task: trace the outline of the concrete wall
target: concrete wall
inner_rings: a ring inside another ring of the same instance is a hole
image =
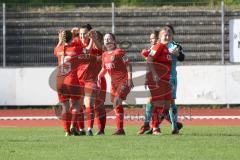
[[[216,66],[218,65],[209,66],[203,65],[205,66],[178,66],[178,82],[177,103],[180,104],[240,104],[240,65],[232,65]],[[45,68],[1,68],[0,71],[0,106],[9,105],[53,105],[57,104],[57,93],[51,88],[54,88],[54,67]],[[134,75],[133,73],[135,87],[129,95],[126,104],[145,104],[149,93],[143,86],[144,82],[145,66],[134,66]],[[108,85],[110,82],[109,76],[107,76]],[[107,104],[110,104],[108,97],[107,99]],[[108,89],[109,91],[109,84]]]

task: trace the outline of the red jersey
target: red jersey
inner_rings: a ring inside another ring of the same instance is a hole
[[[71,98],[75,100],[78,100],[80,91],[78,86],[79,86],[77,75],[77,64],[78,58],[77,58],[82,52],[82,47],[80,46],[75,45],[74,43],[70,43],[70,44],[63,46],[65,45],[61,45],[55,48],[54,53],[54,55],[58,57],[58,61],[59,65],[62,65],[59,71],[59,73],[56,80],[57,80],[57,89],[58,93],[59,101],[62,102]],[[60,54],[63,55],[64,52],[64,56],[63,63]]]
[[[102,67],[104,67],[110,75],[112,84],[115,84],[126,83],[126,82],[128,78],[128,74],[126,66],[126,63],[129,63],[129,60],[124,50],[118,48],[111,52],[109,52],[107,51],[103,53],[102,58]]]
[[[78,63],[75,62],[79,60],[78,59],[77,56],[81,55],[83,50],[82,46],[77,45],[73,43],[70,43],[70,44],[63,46],[65,45],[61,45],[55,48],[54,53],[54,55],[58,57],[58,63],[59,65],[63,64],[65,72],[67,73],[71,71],[76,71]],[[64,62],[62,62],[62,56],[59,56],[59,54],[63,54],[64,51]]]
[[[101,71],[102,63],[102,52],[103,54],[102,50],[98,50],[98,49],[94,47],[91,51],[91,54],[95,56],[97,58],[93,60],[95,61],[91,61],[88,69],[89,73],[90,74],[91,74],[94,80],[97,80],[97,77],[100,71]]]
[[[97,57],[102,55],[102,51],[97,49],[98,48],[93,47],[92,49],[88,51],[90,53],[86,53],[84,54],[88,56],[85,56],[85,63],[81,64],[78,69],[78,77],[80,81],[87,82],[96,82],[97,80],[97,76],[101,69],[101,61],[96,60],[98,59]]]
[[[167,45],[160,43],[158,43],[152,47],[150,51],[149,56],[153,58],[153,65],[160,78],[165,80],[169,80],[170,78],[171,69],[172,65],[172,60],[171,55],[168,49]]]
[[[64,45],[61,45],[55,48],[54,51],[54,55],[58,57],[58,63],[59,65],[62,64],[61,60],[61,56],[57,56],[60,54],[62,55],[64,51],[64,62],[65,62],[76,56],[80,55],[82,52],[82,46],[75,45],[74,43],[71,43],[65,46],[65,51],[64,50]]]

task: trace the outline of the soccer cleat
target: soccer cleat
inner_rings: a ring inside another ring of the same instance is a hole
[[[105,135],[105,132],[100,130],[94,134],[97,136],[98,135]]]
[[[161,131],[160,132],[160,128],[156,128],[158,129],[153,129],[153,130],[152,134],[155,135],[160,135]]]
[[[179,134],[179,130],[178,129],[174,129],[173,131],[172,129],[172,134]]]
[[[80,134],[78,130],[74,127],[71,127],[70,130],[71,135],[75,136],[79,136]]]
[[[82,130],[78,132],[79,134],[79,136],[85,136],[86,135],[86,131],[84,130]]]
[[[112,134],[113,135],[125,135],[125,131],[122,129],[117,129],[119,130],[115,130],[117,131]]]
[[[92,130],[88,130],[86,134],[88,136],[93,136],[93,134]]]
[[[152,128],[150,129],[149,130],[144,133],[146,134],[153,134],[153,129]]]
[[[183,124],[179,122],[177,122],[177,126],[178,130],[181,130],[183,128]]]
[[[138,135],[142,135],[143,134],[147,131],[151,129],[149,128],[151,127],[143,125],[137,133]]]
[[[65,137],[67,137],[71,136],[71,133],[69,132],[65,132]]]

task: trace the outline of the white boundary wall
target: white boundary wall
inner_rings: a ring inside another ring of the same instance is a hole
[[[240,65],[221,65],[217,66],[215,65],[209,66],[205,65],[203,66],[178,66],[178,82],[177,103],[180,104],[240,104]],[[49,85],[49,78],[55,67],[42,68],[0,68],[0,106],[11,105],[53,105],[57,104],[57,94]],[[128,97],[135,97],[133,91],[139,91],[143,93],[147,92],[143,86],[139,86],[139,84],[144,84],[144,78],[139,79],[136,82],[136,77],[134,83],[137,85]],[[144,67],[134,66],[133,68],[134,72],[133,76],[138,77],[145,74]],[[136,98],[136,104],[145,104],[147,99],[148,98]],[[108,75],[107,77],[108,85],[110,81]],[[107,104],[110,104],[108,97]]]

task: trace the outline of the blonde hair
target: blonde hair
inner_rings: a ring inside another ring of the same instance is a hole
[[[171,35],[174,33],[169,29],[170,28],[166,26],[164,27],[161,29],[160,29],[158,37],[160,39],[163,33],[165,32],[169,32],[170,36]]]

